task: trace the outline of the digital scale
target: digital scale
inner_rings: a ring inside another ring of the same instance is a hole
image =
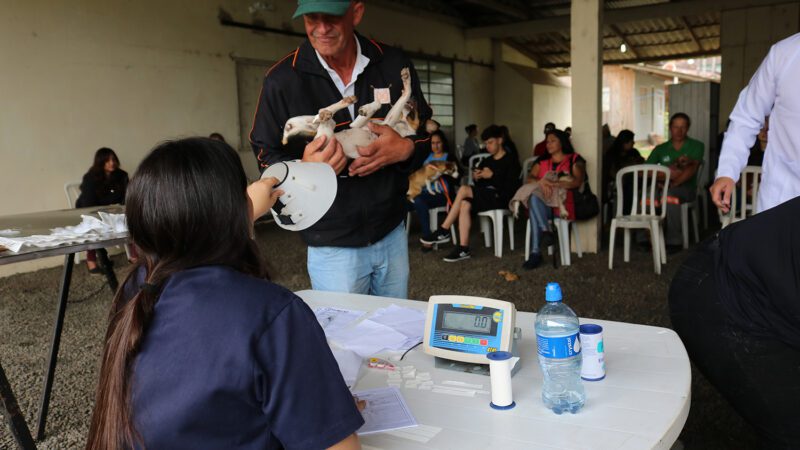
[[[434,356],[436,367],[489,376],[487,353],[497,351],[507,351],[518,357],[517,342],[521,337],[521,330],[515,327],[516,311],[514,304],[505,301],[471,296],[440,295],[429,297],[424,334],[423,348],[426,353]],[[521,364],[516,364],[512,371],[512,375],[518,370]]]

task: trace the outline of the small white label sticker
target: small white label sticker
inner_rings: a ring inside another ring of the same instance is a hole
[[[374,88],[374,96],[375,100],[382,104],[391,104],[391,96],[389,88]]]

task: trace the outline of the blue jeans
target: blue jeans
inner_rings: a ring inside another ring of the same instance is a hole
[[[529,249],[531,253],[540,253],[540,244],[541,232],[550,230],[548,222],[552,217],[552,208],[546,205],[541,199],[534,195],[531,195],[528,201],[529,212],[531,231],[531,249]]]
[[[431,232],[429,216],[429,210],[437,207],[446,206],[447,200],[444,193],[432,194],[428,193],[427,190],[423,190],[414,200],[413,204],[421,227],[421,232],[423,237],[427,237],[431,235]]]
[[[354,293],[407,299],[409,273],[408,250],[408,241],[402,223],[377,243],[363,247],[308,247],[307,266],[313,290],[319,290]]]

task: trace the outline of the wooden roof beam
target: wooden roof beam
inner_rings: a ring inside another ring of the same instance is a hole
[[[680,16],[675,19],[685,28],[697,48],[698,52],[704,50],[701,44],[694,31],[687,21],[684,16]]]
[[[526,10],[514,6],[501,3],[495,0],[461,0],[465,3],[481,6],[511,17],[516,19],[525,20],[530,18]]]

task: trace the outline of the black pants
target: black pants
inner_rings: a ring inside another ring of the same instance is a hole
[[[673,279],[669,293],[670,312],[674,330],[679,334],[691,359],[699,370],[732,405],[741,416],[758,430],[765,449],[800,449],[800,352],[778,340],[756,336],[743,330],[731,321],[718,296],[714,278],[715,259],[718,248],[716,237],[702,243],[698,250],[688,257]]]

